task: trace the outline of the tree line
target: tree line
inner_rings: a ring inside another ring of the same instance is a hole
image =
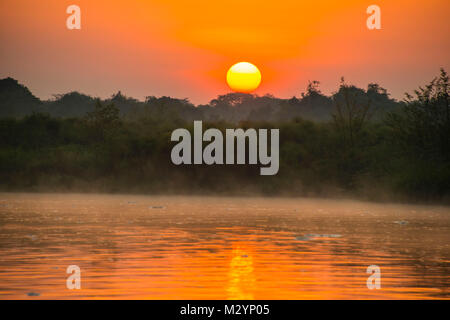
[[[125,119],[131,120],[155,114],[162,114],[166,117],[177,117],[187,120],[224,121],[236,124],[242,121],[288,121],[300,117],[306,120],[319,121],[330,121],[334,107],[334,101],[343,97],[344,93],[341,85],[330,97],[320,92],[318,80],[309,83],[305,91],[301,93],[299,97],[295,96],[289,99],[281,99],[268,94],[263,96],[259,96],[251,94],[233,93],[218,96],[207,104],[199,105],[194,105],[186,99],[178,99],[165,96],[161,97],[149,96],[142,101],[123,95],[120,91],[106,99],[95,98],[78,92],[54,95],[52,99],[46,100],[41,100],[34,96],[27,88],[11,78],[0,80],[0,117],[12,117],[19,118],[36,113],[45,113],[58,118],[82,117],[93,111],[97,100],[104,104],[114,104],[119,110],[120,115]],[[387,112],[400,108],[403,103],[391,98],[385,89],[376,84],[372,83],[365,89],[350,85],[345,89],[351,92],[357,101],[364,104],[371,100],[373,108],[377,110],[376,118],[380,118]]]
[[[338,90],[332,97],[325,97],[319,90],[316,82],[311,82],[302,98],[284,99],[276,114],[270,113],[273,97],[232,94],[218,97],[207,106],[193,106],[186,100],[150,97],[144,102],[135,101],[140,107],[124,112],[119,99],[130,100],[122,96],[106,100],[94,99],[93,106],[79,116],[59,116],[40,110],[21,116],[3,116],[0,121],[0,189],[4,191],[72,191],[95,192],[246,195],[257,194],[271,196],[351,196],[374,200],[428,201],[450,202],[450,133],[449,78],[443,69],[441,74],[425,86],[418,89],[394,107],[380,111],[380,101],[391,101],[385,90],[374,84],[366,90],[358,89],[342,80]],[[206,128],[213,127],[225,132],[226,128],[280,129],[280,169],[276,176],[259,176],[259,165],[207,166],[176,166],[169,160],[173,144],[170,140],[171,132],[179,127],[193,131],[193,120],[200,114]],[[306,117],[302,112],[292,115],[289,110],[299,105],[312,106],[318,99],[331,105],[328,116],[317,120]],[[239,116],[239,107],[247,111],[247,117]]]

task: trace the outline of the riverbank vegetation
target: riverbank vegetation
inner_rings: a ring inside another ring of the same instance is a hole
[[[370,86],[363,96],[352,86],[342,81],[338,91],[331,97],[324,97],[317,88],[317,83],[312,83],[301,99],[284,101],[268,119],[267,114],[275,110],[269,102],[261,104],[260,100],[273,98],[234,94],[220,97],[209,106],[194,106],[183,100],[148,97],[149,104],[143,104],[124,113],[115,101],[96,101],[83,115],[63,116],[39,110],[19,117],[3,115],[0,119],[0,191],[106,192],[129,193],[199,194],[291,196],[355,197],[372,200],[428,201],[450,202],[450,120],[448,75],[442,70],[440,76],[392,108],[384,108],[380,115],[380,95],[390,101],[385,90],[376,85]],[[177,166],[170,161],[170,151],[174,144],[170,140],[171,132],[178,128],[192,129],[196,117],[202,118],[205,128],[214,127],[223,131],[227,128],[280,128],[280,169],[276,176],[259,176],[259,165],[240,165],[218,166],[213,165]],[[295,107],[321,99],[324,110],[312,110],[305,118]],[[320,115],[329,109],[329,115]]]

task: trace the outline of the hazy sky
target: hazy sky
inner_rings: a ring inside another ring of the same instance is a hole
[[[216,96],[230,91],[225,81],[227,69],[236,62],[249,61],[258,66],[262,74],[262,83],[256,94],[271,93],[280,97],[300,96],[309,80],[320,80],[322,91],[329,93],[337,88],[341,76],[345,77],[348,82],[365,88],[369,82],[378,82],[397,98],[432,79],[443,66],[450,72],[450,0],[321,1],[199,0],[182,1],[178,0],[0,0],[0,78],[11,76],[30,88],[32,92],[41,98],[76,90],[90,95],[106,97],[120,90],[125,94],[141,99],[149,95],[188,98],[195,103],[205,103]],[[81,9],[82,30],[67,30],[66,25],[66,7],[76,3]],[[368,30],[366,26],[366,8],[373,4],[380,6],[382,30]]]

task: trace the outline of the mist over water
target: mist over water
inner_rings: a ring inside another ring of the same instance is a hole
[[[55,194],[0,193],[0,299],[70,299],[75,298],[178,299],[382,299],[449,298],[450,226],[450,211],[449,207],[369,203],[357,201],[290,198],[247,198]],[[66,267],[77,264],[81,269],[81,290],[67,290],[66,285]],[[381,290],[369,290],[366,285],[368,265],[378,265],[381,269]]]

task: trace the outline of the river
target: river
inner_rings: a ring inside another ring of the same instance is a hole
[[[66,194],[0,193],[0,299],[437,299],[449,299],[450,269],[450,207],[430,206],[368,203],[359,201],[294,198],[247,198]],[[79,266],[81,289],[67,289],[66,281],[69,276],[66,272],[69,265]],[[379,288],[369,289],[367,268],[372,265],[379,266]]]

